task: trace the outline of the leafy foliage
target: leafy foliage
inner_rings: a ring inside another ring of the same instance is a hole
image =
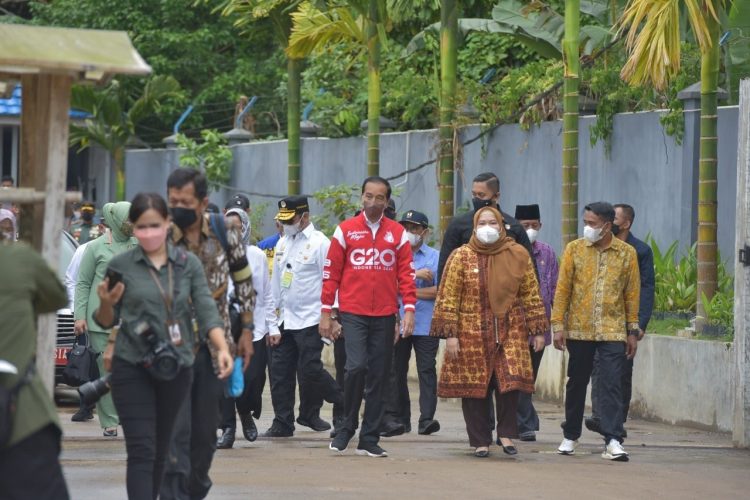
[[[359,197],[361,187],[356,184],[342,184],[340,185],[333,185],[319,190],[312,194],[313,198],[321,204],[323,208],[322,212],[318,215],[313,216],[313,222],[317,229],[331,238],[337,225],[347,218],[352,216],[360,208]]]
[[[177,145],[184,150],[181,155],[179,161],[181,166],[203,170],[210,185],[216,189],[219,185],[227,184],[229,180],[232,160],[232,153],[223,135],[217,130],[206,129],[201,131],[202,142],[198,142],[182,134],[177,135]]]

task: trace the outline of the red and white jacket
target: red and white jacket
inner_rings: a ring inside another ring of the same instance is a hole
[[[364,316],[387,316],[398,312],[398,294],[401,298],[406,310],[414,310],[416,302],[416,287],[411,248],[403,226],[387,217],[382,217],[378,228],[374,235],[366,220],[366,214],[362,213],[341,223],[335,230],[324,266],[321,299],[323,312],[328,312],[333,308],[337,290],[339,311]]]

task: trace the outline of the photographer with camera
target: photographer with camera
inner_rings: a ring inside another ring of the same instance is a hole
[[[166,242],[170,222],[166,201],[156,193],[141,194],[133,199],[129,214],[139,246],[112,259],[104,279],[97,289],[100,305],[92,319],[103,328],[108,329],[120,322],[120,328],[110,336],[104,356],[105,367],[111,368],[110,384],[114,401],[125,436],[127,455],[127,491],[130,499],[156,498],[161,485],[171,433],[177,414],[191,387],[195,347],[206,335],[217,351],[218,377],[225,378],[231,373],[232,361],[224,336],[223,323],[210,292],[200,260],[190,253]],[[100,392],[106,391],[106,380],[99,380]],[[192,323],[193,312],[199,328],[194,330]]]

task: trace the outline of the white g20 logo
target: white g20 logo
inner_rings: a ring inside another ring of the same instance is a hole
[[[371,248],[367,249],[356,249],[351,252],[350,257],[351,264],[357,266],[368,266],[381,265],[387,267],[392,267],[395,263],[396,259],[396,255],[394,251],[390,249],[383,250],[382,252],[375,248]]]

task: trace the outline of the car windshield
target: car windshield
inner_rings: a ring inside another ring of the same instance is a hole
[[[78,245],[74,238],[64,231],[62,231],[60,236],[61,240],[57,274],[61,282],[64,282],[66,270]]]

